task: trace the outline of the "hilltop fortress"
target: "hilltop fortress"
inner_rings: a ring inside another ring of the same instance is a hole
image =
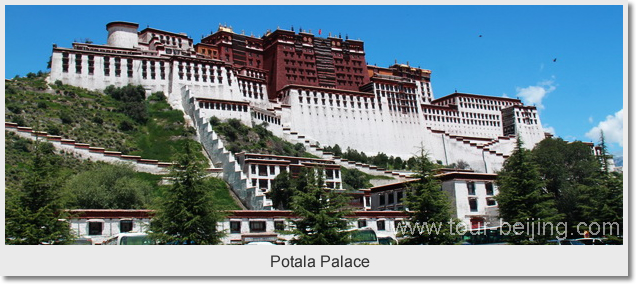
[[[169,32],[148,27],[140,31],[138,24],[126,22],[107,23],[108,38],[106,46],[75,42],[70,49],[53,45],[50,80],[100,91],[108,86],[141,85],[149,92],[163,91],[174,108],[184,110],[187,119],[201,130],[211,117],[240,119],[246,125],[265,122],[273,133],[292,142],[300,141],[314,148],[338,144],[344,149],[348,147],[373,155],[381,152],[405,159],[418,153],[422,146],[432,158],[449,165],[463,159],[477,172],[492,173],[500,169],[505,158],[511,154],[518,136],[522,137],[526,147],[531,148],[546,136],[535,106],[526,106],[518,99],[458,93],[435,99],[431,82],[431,71],[401,64],[384,67],[367,65],[363,41],[330,36],[324,38],[305,31],[281,30],[269,31],[260,38],[234,33],[231,28],[223,26],[196,44],[186,34]],[[199,133],[202,144],[207,145],[203,134]]]

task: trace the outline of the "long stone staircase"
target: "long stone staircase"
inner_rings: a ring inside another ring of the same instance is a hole
[[[184,87],[182,90],[182,102],[184,110],[192,121],[197,131],[198,137],[206,152],[216,167],[221,168],[223,180],[227,182],[234,193],[241,201],[246,208],[253,210],[271,210],[272,206],[271,201],[266,199],[264,193],[259,190],[249,182],[248,178],[242,170],[240,165],[233,154],[225,148],[223,143],[219,136],[213,129],[208,120],[204,118],[194,96],[188,88]]]

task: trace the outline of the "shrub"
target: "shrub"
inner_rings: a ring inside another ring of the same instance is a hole
[[[123,131],[129,131],[134,129],[135,128],[133,123],[127,120],[123,120],[119,125],[119,129]]]
[[[60,113],[60,116],[59,116],[63,123],[68,124],[70,124],[74,122],[74,120],[70,113],[66,110],[62,110]]]

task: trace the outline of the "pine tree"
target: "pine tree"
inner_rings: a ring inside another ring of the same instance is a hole
[[[295,189],[292,185],[288,171],[284,171],[277,175],[272,182],[272,189],[269,195],[272,201],[274,208],[278,210],[285,210],[290,208],[290,204],[292,196],[294,195]]]
[[[292,233],[297,236],[292,240],[292,244],[307,245],[343,245],[349,243],[348,222],[345,218],[350,211],[347,209],[348,199],[346,195],[324,188],[323,184],[323,180],[320,168],[304,168],[299,177],[295,193],[292,199],[291,207],[294,213],[299,219],[294,221],[295,227]]]
[[[215,208],[211,189],[205,186],[204,177],[204,163],[195,155],[200,147],[196,142],[187,141],[184,145],[183,154],[177,154],[175,158],[176,165],[172,168],[171,173],[173,183],[170,189],[164,192],[157,205],[157,211],[151,222],[151,237],[161,243],[208,245],[219,243],[223,233],[217,230],[217,224],[223,217]]]
[[[601,132],[599,147],[601,148],[598,158],[600,163],[598,178],[594,180],[593,184],[589,186],[585,192],[586,202],[581,205],[583,213],[588,223],[595,222],[599,224],[609,224],[613,223],[618,224],[619,230],[615,230],[610,232],[605,231],[605,235],[622,236],[623,234],[623,177],[622,173],[614,172],[609,172],[609,160],[611,157],[607,152],[607,146],[606,146],[603,132]]]
[[[604,133],[601,129],[600,136],[600,141],[599,146],[601,150],[601,152],[599,156],[599,160],[601,164],[603,172],[606,174],[610,173],[609,172],[609,160],[611,157],[607,152],[607,146],[605,142]]]
[[[41,244],[69,244],[74,238],[67,220],[68,214],[63,210],[64,206],[60,190],[62,183],[57,159],[54,155],[52,145],[46,143],[36,142],[33,159],[29,167],[28,175],[19,190],[5,191],[6,200],[5,239],[6,244],[34,245]]]
[[[427,156],[422,149],[420,156],[415,156],[414,169],[417,173],[416,177],[417,181],[409,184],[405,202],[409,216],[409,222],[401,225],[406,238],[405,244],[447,245],[457,243],[459,239],[456,233],[460,221],[452,217],[451,208],[451,204],[448,196],[442,189],[440,181],[435,178],[434,174],[437,167]],[[422,228],[436,228],[431,230],[419,230]]]
[[[495,197],[499,206],[499,214],[501,218],[511,226],[519,222],[525,226],[534,226],[536,231],[537,226],[542,223],[552,222],[554,226],[562,217],[558,212],[555,207],[553,196],[546,191],[545,185],[539,173],[537,165],[532,161],[529,150],[522,148],[523,143],[520,137],[518,137],[516,147],[511,156],[506,160],[502,169],[498,174],[497,181],[499,189],[499,194]],[[529,235],[527,230],[523,230],[520,234],[509,234],[510,241],[516,244],[542,243],[553,237],[547,234]]]

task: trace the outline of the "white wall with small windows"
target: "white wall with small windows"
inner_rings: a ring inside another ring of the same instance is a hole
[[[459,178],[448,180],[442,182],[442,187],[447,193],[451,199],[454,215],[470,228],[483,227],[495,227],[499,225],[497,203],[494,197],[498,194],[498,189],[494,181],[494,177],[491,179],[485,180],[481,178],[477,179],[472,179],[468,176]]]
[[[73,235],[77,237],[90,237],[94,243],[100,243],[113,236],[120,233],[131,232],[145,232],[148,230],[150,219],[148,218],[137,218],[123,217],[121,218],[92,218],[88,219],[82,218],[74,218],[70,220],[70,226],[73,232]]]

